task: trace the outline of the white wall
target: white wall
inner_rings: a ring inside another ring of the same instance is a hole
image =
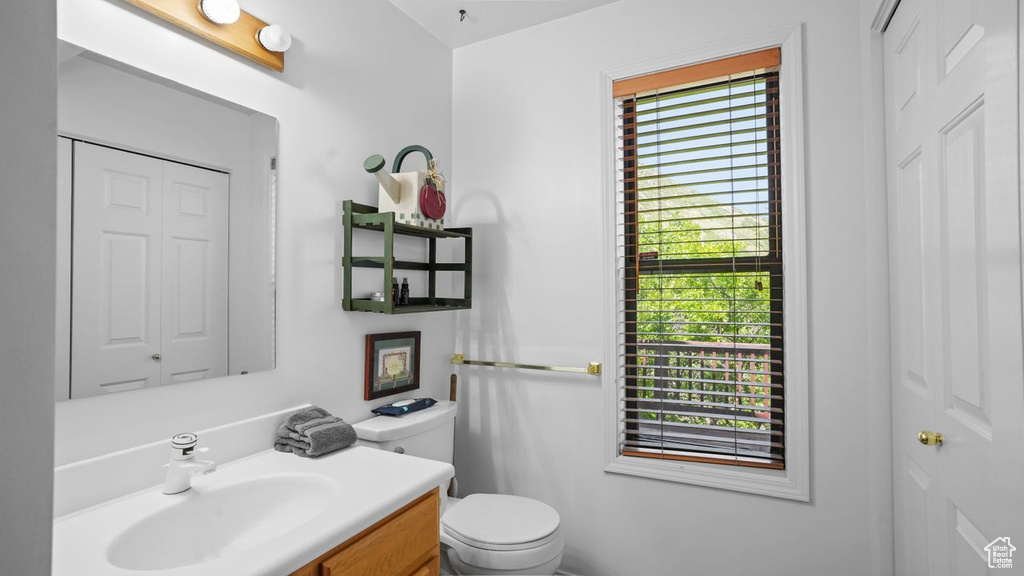
[[[0,410],[0,574],[48,574],[50,565],[53,431],[54,313],[56,239],[56,138],[56,49],[54,37],[55,16],[53,2],[21,0],[0,3],[0,71],[3,75],[3,86],[0,90],[0,174],[4,175],[0,197]]]
[[[378,0],[306,0],[300,7],[273,0],[247,0],[243,7],[262,19],[284,25],[295,36],[283,74],[261,68],[145,14],[125,3],[102,0],[58,0],[58,37],[102,55],[277,118],[280,122],[278,222],[278,367],[275,371],[60,403],[56,411],[56,462],[60,464],[164,438],[182,430],[201,429],[306,402],[318,403],[349,421],[364,419],[378,402],[362,401],[364,336],[371,333],[421,329],[423,350],[421,391],[404,395],[446,395],[454,316],[445,313],[390,317],[341,311],[341,201],[347,199],[376,204],[376,184],[362,169],[363,158],[377,151],[391,158],[402,147],[413,142],[428,146],[445,166],[451,157],[451,51],[388,3]]]
[[[599,379],[463,367],[455,463],[463,492],[498,491],[540,498],[560,511],[567,540],[563,570],[585,575],[656,574],[866,575],[891,573],[891,535],[888,531],[888,386],[884,344],[872,339],[886,327],[884,219],[877,216],[879,179],[865,176],[865,157],[879,141],[866,141],[865,96],[874,92],[860,85],[873,77],[862,71],[861,3],[839,0],[733,1],[667,0],[624,0],[595,10],[454,51],[454,183],[459,189],[455,207],[459,224],[476,227],[474,310],[458,313],[457,349],[487,359],[574,365],[600,360],[611,370],[616,359],[605,357],[604,315],[602,229],[601,71],[803,22],[805,37],[806,172],[810,334],[811,504],[605,473],[603,399]]]

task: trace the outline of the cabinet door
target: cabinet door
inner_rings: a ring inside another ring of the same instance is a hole
[[[350,545],[321,563],[321,576],[392,576],[437,574],[439,547],[439,502],[436,490],[403,512],[380,524]]]
[[[426,564],[425,564],[413,572],[411,576],[439,576],[439,563],[436,558]]]
[[[319,563],[315,562],[310,564],[309,564],[298,570],[289,575],[291,576],[320,576]]]

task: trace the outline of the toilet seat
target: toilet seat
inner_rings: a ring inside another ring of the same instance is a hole
[[[560,520],[556,511],[544,503],[527,498],[506,495],[474,494],[461,501],[450,502],[441,520],[441,540],[457,557],[457,562],[479,569],[493,570],[499,573],[528,570],[550,564],[557,568],[565,542],[559,527]]]
[[[452,537],[468,545],[483,549],[501,551],[531,549],[553,540],[559,527],[560,518],[557,512],[545,503],[519,496],[488,494],[473,494],[448,509],[442,518],[442,526]]]
[[[505,545],[475,541],[464,536],[445,530],[452,539],[457,540],[462,544],[483,550],[496,551],[517,551],[534,549],[542,546],[557,539],[560,534],[557,530],[544,538],[539,540],[515,544],[505,544]]]

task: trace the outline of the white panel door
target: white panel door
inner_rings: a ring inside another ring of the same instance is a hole
[[[221,173],[168,162],[164,166],[163,205],[164,232],[163,236],[162,383],[168,384],[228,375],[228,175]]]
[[[98,146],[75,142],[72,278],[72,398],[160,385],[161,363],[153,358],[160,353],[161,240],[163,161]]]
[[[1016,0],[902,0],[884,35],[892,320],[894,472],[896,574],[903,576],[940,576],[1006,573],[990,567],[990,553],[1007,541],[1024,546],[1024,364],[1022,354],[1021,264],[1018,179],[1017,42],[1018,7]],[[917,438],[922,430],[943,434],[942,444],[926,445]],[[1015,567],[1024,571],[1023,547]]]
[[[74,169],[71,352],[71,394],[73,398],[228,375],[228,175],[76,141],[74,151]]]

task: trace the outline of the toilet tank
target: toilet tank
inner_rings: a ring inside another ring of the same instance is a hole
[[[429,408],[400,416],[377,416],[352,425],[358,437],[356,444],[385,450],[398,452],[451,464],[453,460],[454,422],[457,407],[455,402],[442,401]]]

